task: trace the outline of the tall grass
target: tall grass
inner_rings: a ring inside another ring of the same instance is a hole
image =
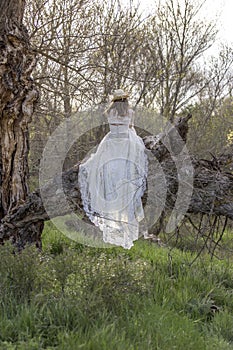
[[[216,350],[233,349],[233,268],[230,261],[211,260],[205,255],[190,266],[193,257],[191,253],[180,251],[176,249],[161,248],[149,242],[138,241],[131,250],[126,251],[121,248],[110,248],[106,249],[86,247],[70,241],[59,233],[49,222],[43,234],[43,252],[38,252],[34,247],[27,247],[21,254],[13,255],[11,246],[7,244],[0,249],[0,349],[41,349],[130,350],[158,349],[166,350],[175,349]]]

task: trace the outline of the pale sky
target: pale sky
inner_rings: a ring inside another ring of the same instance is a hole
[[[233,16],[233,0],[206,0],[206,4],[204,5],[203,12],[207,19],[215,19],[217,16],[217,26],[219,30],[219,34],[218,35],[219,39],[224,41],[228,43],[228,44],[233,43],[233,20],[232,22]]]
[[[204,16],[208,19],[218,19],[218,24],[219,32],[218,36],[220,40],[229,43],[227,44],[233,43],[233,0],[206,0],[205,4],[202,11]],[[147,8],[149,11],[150,14],[153,7],[153,4],[157,3],[159,0],[135,0],[132,2],[140,3],[141,8],[146,10]],[[131,0],[122,0],[123,3],[127,3]],[[160,0],[162,2],[166,0]]]

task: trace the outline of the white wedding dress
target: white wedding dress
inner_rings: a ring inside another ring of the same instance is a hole
[[[110,132],[103,139],[99,145],[96,152],[90,156],[86,162],[80,165],[78,179],[84,210],[91,221],[103,231],[103,241],[109,243],[129,249],[133,246],[133,242],[139,238],[139,223],[144,217],[144,213],[141,200],[146,187],[146,182],[148,167],[148,162],[144,144],[142,140],[136,133],[134,127],[129,127],[133,122],[133,111],[129,109],[129,115],[123,117],[114,115],[114,111],[110,110],[108,117]]]

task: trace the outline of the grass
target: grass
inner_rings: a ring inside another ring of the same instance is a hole
[[[233,266],[231,261],[211,259],[207,256],[201,256],[194,264],[190,265],[194,258],[192,253],[175,249],[161,248],[150,242],[139,240],[131,250],[119,248],[95,248],[84,246],[72,241],[60,234],[52,224],[48,221],[43,234],[43,252],[38,252],[34,247],[28,247],[19,255],[12,254],[12,247],[8,244],[0,248],[0,349],[24,350],[53,349],[76,350],[80,349],[89,350],[168,350],[173,349],[228,350],[233,348]]]

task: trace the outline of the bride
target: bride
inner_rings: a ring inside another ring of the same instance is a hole
[[[133,242],[139,238],[139,222],[144,218],[144,214],[141,199],[146,187],[147,170],[148,162],[143,141],[136,133],[133,123],[134,111],[130,109],[128,99],[129,95],[121,89],[114,91],[111,103],[106,112],[107,117],[110,129],[110,132],[103,138],[98,147],[96,153],[92,153],[88,160],[80,165],[78,179],[84,210],[89,218],[103,233],[103,241],[129,249],[133,246]]]

